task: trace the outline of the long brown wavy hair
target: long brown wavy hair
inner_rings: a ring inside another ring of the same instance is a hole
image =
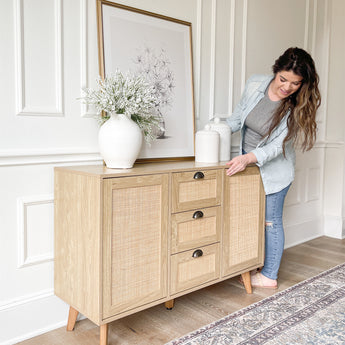
[[[281,71],[291,71],[297,75],[302,77],[302,84],[298,90],[288,97],[282,100],[280,105],[273,116],[271,122],[267,135],[270,135],[289,111],[290,111],[287,121],[288,132],[283,142],[283,152],[285,156],[285,146],[287,142],[292,141],[293,145],[300,143],[302,151],[309,151],[313,146],[316,139],[317,126],[315,118],[317,110],[321,103],[321,96],[318,87],[319,77],[316,71],[314,62],[311,56],[304,50],[296,47],[287,49],[275,62],[272,68],[274,75]]]

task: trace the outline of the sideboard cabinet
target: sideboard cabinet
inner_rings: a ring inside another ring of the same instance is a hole
[[[264,231],[264,193],[258,168],[250,165],[245,171],[231,177],[227,177],[225,164],[203,164],[187,161],[137,164],[131,169],[108,169],[102,166],[55,167],[55,294],[71,306],[66,329],[73,330],[79,312],[100,326],[100,345],[107,344],[108,323],[112,321],[164,302],[168,309],[173,308],[175,298],[242,273],[247,292],[251,292],[249,271],[263,265]]]

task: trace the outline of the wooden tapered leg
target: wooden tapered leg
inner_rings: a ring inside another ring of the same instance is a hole
[[[108,324],[105,324],[100,326],[100,345],[107,345],[108,343]]]
[[[75,326],[76,320],[79,312],[77,310],[70,306],[68,319],[67,326],[67,331],[73,331],[73,330]]]
[[[244,272],[246,273],[242,273],[241,275],[245,288],[245,289],[248,294],[252,294],[252,288],[251,283],[250,272]]]
[[[165,307],[169,310],[171,310],[174,306],[174,299],[173,299],[171,300],[170,300],[166,302],[165,303]]]

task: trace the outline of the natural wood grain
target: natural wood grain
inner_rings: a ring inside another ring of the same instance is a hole
[[[216,168],[220,168],[227,169],[226,162],[212,163],[197,163],[194,161],[178,161],[176,162],[164,162],[143,164],[135,164],[133,168],[129,169],[110,169],[105,166],[101,165],[87,165],[81,166],[59,167],[54,168],[56,171],[63,170],[68,170],[73,173],[82,174],[91,176],[95,176],[103,178],[108,178],[126,176],[151,175],[152,172],[159,173],[167,173],[185,171],[206,171],[213,170]]]
[[[72,307],[70,307],[69,310],[68,320],[66,329],[68,330],[66,331],[73,331],[73,330],[75,326],[76,320],[79,313],[77,310]]]
[[[170,310],[174,307],[174,302],[175,300],[173,299],[171,300],[170,300],[166,302],[165,303],[165,307]]]
[[[172,174],[172,212],[174,213],[204,207],[215,206],[221,204],[222,192],[222,183],[223,169],[213,170],[203,170],[198,170],[183,172],[177,172]],[[193,177],[197,173],[202,173],[204,177],[196,179]]]
[[[168,174],[163,174],[115,179],[107,179],[104,183],[104,203],[103,268],[104,275],[103,294],[103,318],[108,318],[125,311],[166,297],[168,293],[167,276],[167,244],[168,210],[166,206],[168,202]]]
[[[249,167],[246,170],[231,177],[225,176],[224,186],[224,197],[223,238],[223,261],[222,276],[226,276],[234,272],[238,272],[243,271],[250,266],[256,265],[258,267],[263,265],[264,253],[264,218],[265,196],[261,181],[261,178],[257,167]]]
[[[104,324],[100,326],[100,345],[108,345],[108,324]]]
[[[244,272],[246,273],[242,273],[241,275],[245,288],[245,289],[248,294],[252,294],[252,289],[250,276],[250,272]]]
[[[253,289],[253,294],[246,294],[244,289],[238,281],[238,276],[224,281],[176,299],[174,308],[168,311],[163,304],[123,318],[109,324],[108,339],[109,345],[161,345],[175,338],[197,329],[226,315],[258,301],[275,293],[275,291],[266,289]],[[321,237],[285,250],[281,265],[278,282],[278,290],[280,291],[345,261],[345,241],[326,237]],[[76,322],[75,332],[67,332],[65,327],[60,328],[20,343],[22,345],[35,345],[39,344],[60,345],[94,345],[99,343],[100,335],[100,328],[87,319]]]
[[[74,308],[99,326],[165,302],[255,268],[261,263],[263,227],[262,189],[258,167],[250,167],[234,179],[227,177],[223,166],[214,165],[191,170],[197,164],[179,164],[180,170],[175,172],[177,164],[165,163],[165,167],[148,164],[119,173],[98,167],[55,168],[55,224],[56,266],[55,293]],[[224,256],[226,262],[236,259],[221,278],[222,254],[224,247],[230,246],[230,256]],[[101,343],[105,341],[105,328],[101,327]],[[250,214],[250,219],[244,224],[235,220],[245,218]],[[194,220],[194,212],[203,213],[203,217]],[[68,328],[74,329],[72,316]],[[237,238],[228,240],[229,232]]]
[[[219,243],[210,245],[193,250],[182,252],[171,256],[171,293],[174,294],[199,285],[205,282],[211,281],[219,278]],[[197,250],[202,253],[200,257],[193,257],[193,255]]]
[[[205,208],[173,214],[171,217],[171,226],[172,230],[171,239],[171,249],[172,253],[177,253],[186,250],[217,242],[220,240],[221,222],[221,207],[216,207]],[[198,218],[193,217],[196,212],[201,212],[202,216]]]
[[[65,171],[55,170],[54,220],[55,224],[54,239],[54,286],[55,294],[70,305],[96,323],[100,323],[100,309],[99,302],[101,281],[100,263],[101,213],[101,186],[99,178],[74,174]]]

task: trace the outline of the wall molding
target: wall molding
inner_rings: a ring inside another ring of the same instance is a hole
[[[33,206],[40,205],[54,204],[54,194],[48,194],[46,195],[38,195],[21,197],[17,199],[17,207],[18,229],[18,261],[17,268],[23,268],[29,266],[36,265],[44,263],[53,261],[54,257],[53,250],[40,255],[28,256],[28,231],[27,216],[28,208]]]
[[[234,78],[234,63],[235,41],[235,17],[236,5],[235,0],[231,0],[230,7],[230,26],[229,30],[230,34],[229,41],[229,76],[228,97],[228,116],[232,113],[233,107],[233,100]]]
[[[342,141],[323,141],[315,144],[315,147],[318,148],[326,148],[324,149],[330,148],[334,148],[343,149],[344,147],[344,142]]]
[[[214,89],[210,99],[210,104],[212,104],[212,112],[210,112],[209,119],[217,117],[224,119],[228,118],[232,114],[233,108],[233,100],[234,78],[234,68],[235,40],[235,24],[236,4],[236,0],[231,0],[230,4],[229,23],[229,63],[228,86],[228,98],[227,113],[214,113],[214,104],[215,100],[214,93]],[[248,4],[248,0],[244,0],[243,4],[242,31],[242,49],[241,56],[242,54],[241,77],[241,92],[243,92],[246,79],[246,66],[245,62],[247,57],[246,49],[247,29]],[[215,79],[213,83],[215,85]],[[212,77],[215,78],[215,75]]]
[[[81,35],[80,42],[80,60],[81,92],[80,96],[83,97],[84,95],[82,89],[89,86],[88,78],[89,80],[88,71],[88,7],[87,0],[80,0],[80,37]],[[81,103],[81,117],[90,117],[96,114],[89,112],[89,108],[88,105]]]
[[[32,294],[11,299],[6,301],[0,305],[0,319],[3,324],[7,325],[6,329],[2,329],[0,336],[0,345],[11,345],[39,335],[61,327],[66,326],[66,318],[68,314],[68,305],[64,302],[54,295],[53,289],[46,289]],[[45,319],[40,317],[38,318],[32,317],[38,309],[42,315],[48,315],[53,309],[54,313],[54,317]],[[18,324],[23,326],[18,328],[15,324],[7,322],[9,320],[16,320]],[[83,316],[79,315],[77,320],[85,318]]]
[[[303,201],[301,195],[302,194],[301,187],[301,182],[302,170],[297,168],[295,171],[294,188],[292,189],[290,187],[289,193],[287,197],[285,202],[284,207],[290,207],[301,204]]]
[[[308,50],[309,34],[310,13],[310,0],[306,0],[305,5],[305,20],[304,37],[304,43],[303,43],[305,51],[306,50]]]
[[[80,90],[80,97],[83,97],[84,95],[83,89],[89,87],[89,74],[88,70],[89,58],[89,41],[88,28],[89,24],[88,19],[88,10],[89,12],[88,0],[80,0],[80,81],[81,85]],[[80,108],[81,110],[81,118],[93,118],[97,116],[97,114],[94,107],[88,105],[81,102]]]
[[[210,113],[209,118],[211,120],[216,117],[223,119],[227,118],[232,114],[233,102],[234,77],[234,65],[235,31],[235,8],[236,10],[235,4],[236,0],[231,0],[230,4],[229,21],[229,59],[228,63],[229,67],[228,78],[228,101],[227,110],[226,114],[214,112],[214,105],[213,108],[213,113]],[[213,91],[212,97],[210,101],[213,105],[215,101],[214,93]]]
[[[324,215],[324,233],[325,235],[333,238],[342,239],[343,237],[343,216],[327,215],[328,214]]]
[[[200,103],[201,85],[200,81],[201,71],[201,50],[202,44],[201,46],[202,38],[202,0],[197,0],[197,17],[196,22],[197,20],[196,27],[196,53],[194,57],[194,64],[196,80],[195,91],[196,89],[196,94],[195,115],[195,119],[200,119],[201,110],[200,107]]]
[[[308,167],[304,170],[306,170],[306,177],[305,194],[305,198],[304,198],[306,203],[318,200],[322,199],[321,198],[320,189],[321,191],[321,178],[322,174],[321,169],[320,167]],[[317,180],[317,184],[311,180],[313,176],[313,172],[315,173],[314,178],[315,176]]]
[[[216,24],[217,4],[217,0],[212,0],[211,5],[211,28],[210,58],[210,76],[209,105],[209,119],[210,119],[214,117],[214,109],[215,105],[214,102],[215,96],[214,98],[215,90],[215,71],[216,65],[215,67],[216,45]]]
[[[310,52],[313,57],[315,56],[316,34],[317,20],[318,0],[310,0],[306,0],[305,6],[306,10],[305,17],[305,22],[304,43],[304,49],[308,51],[308,46],[310,46]],[[311,1],[312,1],[313,7],[313,12],[311,13],[310,5],[311,7]],[[312,31],[310,36],[310,26]]]
[[[246,71],[247,51],[246,47],[247,37],[248,17],[248,0],[244,0],[243,3],[243,11],[242,32],[242,42],[241,63],[242,63],[241,70],[241,95],[243,92],[245,87],[246,79]]]
[[[285,240],[285,244],[284,249],[286,249],[295,246],[322,236],[324,236],[322,226],[322,218],[318,218],[314,219],[306,220],[302,222],[294,224],[287,224],[284,226],[286,235]]]
[[[329,72],[330,45],[330,34],[331,36],[330,27],[330,19],[329,2],[328,0],[324,0],[323,26],[323,30],[322,30],[324,37],[321,38],[325,40],[325,47],[322,51],[321,61],[324,59],[323,67],[321,71],[320,80],[325,80],[325,83],[321,86],[323,86],[323,96],[321,106],[318,111],[322,113],[321,114],[319,122],[325,124],[322,128],[323,130],[322,136],[326,139],[326,123],[327,124],[326,120],[328,109],[328,104]]]
[[[3,311],[8,309],[12,309],[20,305],[22,305],[36,301],[40,299],[46,298],[52,296],[54,296],[54,289],[53,288],[49,289],[48,289],[37,292],[29,295],[23,296],[5,301],[0,304],[0,311]]]
[[[0,150],[0,166],[20,166],[25,165],[48,164],[78,163],[85,162],[93,164],[102,163],[103,161],[98,150],[91,148],[72,148],[63,149],[55,148],[44,150],[34,150],[36,149],[28,150]]]
[[[313,3],[314,4],[313,11],[313,26],[312,37],[311,50],[312,56],[315,56],[316,38],[317,17],[318,5],[318,0],[314,0]]]
[[[15,26],[14,31],[14,35],[16,75],[16,115],[23,116],[35,116],[58,117],[64,116],[63,78],[62,36],[62,0],[54,0],[55,26],[55,93],[56,99],[55,104],[49,107],[39,106],[31,106],[25,103],[25,67],[24,62],[25,58],[24,53],[24,27],[23,0],[14,0],[14,22]]]

